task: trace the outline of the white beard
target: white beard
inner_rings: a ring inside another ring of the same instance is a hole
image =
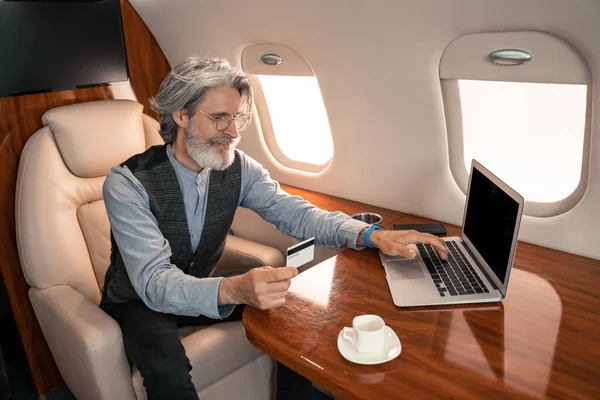
[[[188,154],[200,168],[207,168],[220,171],[226,169],[233,163],[234,157],[234,150],[240,139],[231,139],[229,140],[234,143],[226,153],[216,146],[227,143],[226,138],[229,139],[228,137],[224,136],[214,138],[208,141],[199,135],[194,126],[190,125],[186,131],[184,139],[185,147]]]

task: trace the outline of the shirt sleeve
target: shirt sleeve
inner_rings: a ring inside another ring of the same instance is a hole
[[[189,316],[204,315],[215,319],[227,317],[233,312],[234,306],[217,307],[219,287],[222,277],[200,279],[186,274],[176,266],[170,262],[171,252],[170,245],[159,229],[157,220],[150,210],[148,195],[144,188],[127,167],[118,166],[110,170],[103,186],[103,195],[112,231],[133,287],[144,303],[153,310],[166,313]]]
[[[273,225],[279,230],[300,240],[315,237],[317,246],[338,247],[350,247],[356,249],[361,249],[365,247],[357,245],[357,239],[360,232],[370,225],[352,218],[341,212],[328,212],[320,209],[298,196],[291,195],[280,188],[279,183],[273,180],[266,169],[259,163],[243,153],[242,160],[242,191],[240,205],[256,212],[265,220]]]

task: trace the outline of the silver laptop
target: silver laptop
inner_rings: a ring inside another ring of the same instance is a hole
[[[461,237],[443,238],[449,251],[448,260],[441,260],[430,245],[417,244],[409,246],[418,250],[416,259],[407,259],[400,256],[390,256],[380,252],[380,257],[386,272],[386,276],[395,305],[401,307],[452,304],[494,302],[502,300],[506,295],[509,278],[517,245],[518,234],[525,199],[476,161],[472,162],[462,227]]]

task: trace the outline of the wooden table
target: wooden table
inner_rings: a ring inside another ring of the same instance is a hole
[[[281,188],[290,194],[299,196],[315,205],[321,209],[332,212],[336,211],[340,211],[348,215],[351,215],[364,212],[372,212],[378,214],[382,217],[382,221],[377,225],[390,229],[393,223],[407,214],[387,209],[333,196],[331,196],[316,192],[281,184]]]
[[[600,399],[600,261],[561,252],[525,243],[519,243],[506,298],[499,304],[401,308],[394,306],[376,250],[346,250],[297,276],[293,281],[287,303],[278,309],[263,311],[247,307],[243,319],[248,339],[259,349],[342,399],[421,399],[425,398],[486,399],[530,399],[549,398],[572,399]],[[353,316],[368,313],[379,314],[401,339],[402,351],[399,357],[385,364],[370,366],[354,364],[345,360],[337,349],[337,337],[343,326],[350,326]],[[412,223],[430,221],[418,217],[404,216],[395,222]],[[458,227],[447,225],[449,235],[459,235]]]

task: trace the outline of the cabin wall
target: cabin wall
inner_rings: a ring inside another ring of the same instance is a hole
[[[190,0],[168,1],[130,0],[154,35],[172,65],[188,54],[222,56],[239,65],[242,51],[247,44],[278,43],[294,48],[310,63],[319,81],[334,140],[334,156],[328,168],[317,174],[294,171],[279,164],[268,151],[257,122],[245,133],[241,148],[259,161],[282,183],[460,225],[462,219],[465,197],[453,179],[449,166],[448,145],[438,70],[441,54],[451,41],[462,35],[477,32],[537,30],[557,35],[577,48],[585,58],[596,81],[600,75],[600,2],[596,0],[504,0],[429,0],[413,1],[309,0],[301,2],[283,2],[274,0],[211,2]],[[571,210],[561,215],[547,218],[525,217],[521,228],[520,240],[599,259],[600,215],[600,122],[600,85],[596,85],[592,91],[593,114],[589,184],[581,201]]]
[[[0,275],[6,287],[6,291],[21,338],[36,390],[41,395],[61,385],[63,381],[51,355],[31,306],[28,295],[28,286],[23,276],[16,245],[15,222],[15,191],[18,166],[21,153],[26,142],[42,125],[42,116],[47,110],[60,106],[89,101],[122,98],[136,100],[144,105],[144,112],[156,119],[156,115],[150,110],[148,98],[156,93],[160,84],[171,68],[156,41],[136,12],[126,0],[121,0],[122,15],[130,75],[130,81],[111,86],[0,98]]]

